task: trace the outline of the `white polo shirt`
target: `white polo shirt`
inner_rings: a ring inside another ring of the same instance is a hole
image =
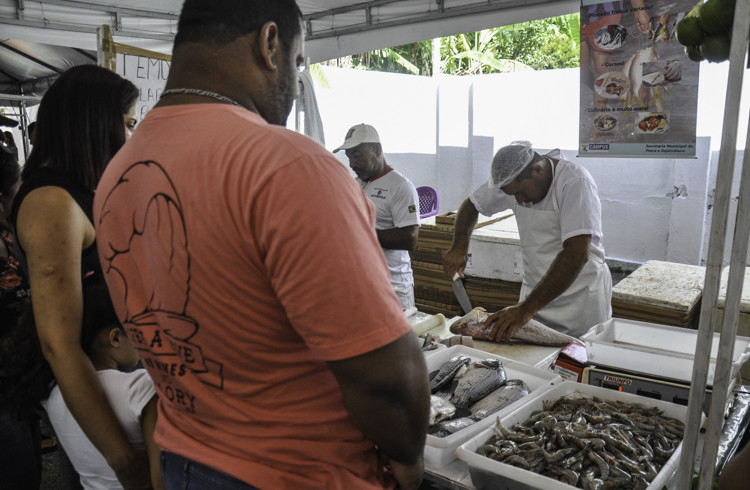
[[[356,179],[365,194],[375,206],[376,212],[376,229],[381,230],[419,225],[419,201],[415,186],[397,170],[394,169],[374,180],[366,182]],[[404,250],[383,249],[390,274],[392,286],[396,289],[411,287],[414,283],[410,257],[408,251]]]

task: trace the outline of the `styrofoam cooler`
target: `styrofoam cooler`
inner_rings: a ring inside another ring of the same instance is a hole
[[[478,489],[507,490],[570,490],[578,488],[567,484],[521,468],[499,462],[475,452],[497,431],[494,427],[490,427],[456,448],[456,457],[468,464],[473,485]],[[664,415],[685,422],[687,417],[687,407],[681,405],[632,394],[570,381],[566,381],[547,388],[537,396],[522,399],[522,404],[509,411],[505,411],[498,417],[504,427],[508,428],[526,421],[534,411],[543,410],[544,401],[552,401],[566,395],[577,394],[588,398],[597,397],[604,400],[615,400],[630,403],[636,403],[649,407],[656,407],[662,410]],[[646,490],[661,490],[672,478],[678,466],[682,447],[681,442]]]
[[[438,470],[455,459],[455,451],[458,446],[494,423],[498,415],[518,407],[520,403],[546,388],[562,382],[560,376],[551,371],[534,367],[480,350],[461,345],[456,345],[427,356],[426,361],[428,372],[438,371],[444,363],[459,355],[468,357],[475,361],[487,359],[497,359],[501,361],[508,379],[521,379],[527,384],[530,392],[527,396],[510,404],[499,411],[477,422],[446,437],[438,437],[427,434],[424,455],[425,466]]]
[[[586,346],[590,364],[603,365],[690,382],[692,378],[694,360],[698,331],[690,329],[618,318],[612,318],[590,328],[581,338]],[[742,364],[750,358],[750,338],[737,336],[732,357],[732,377],[736,376]],[[713,379],[717,358],[720,333],[714,333],[707,379],[708,385],[713,385]]]

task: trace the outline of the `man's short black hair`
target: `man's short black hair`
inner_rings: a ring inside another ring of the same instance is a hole
[[[544,157],[535,152],[532,161],[527,164],[522,171],[514,180],[514,182],[520,182],[532,178],[533,172],[533,167],[535,163],[539,162],[544,161]]]
[[[302,17],[301,11],[294,0],[185,0],[178,22],[178,29],[174,42],[175,49],[183,43],[195,42],[218,45],[228,44],[238,38],[256,31],[271,20],[278,25],[280,40],[288,47],[294,38],[301,33],[300,21]]]
[[[81,333],[81,345],[88,356],[92,354],[95,341],[100,332],[115,327],[124,330],[116,314],[106,285],[100,277],[94,276],[84,279],[82,288],[83,298],[83,309]]]

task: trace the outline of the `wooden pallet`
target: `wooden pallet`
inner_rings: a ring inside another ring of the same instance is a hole
[[[418,310],[433,314],[441,313],[448,317],[464,314],[459,305],[451,286],[451,280],[444,274],[442,261],[444,254],[449,250],[452,243],[456,212],[449,212],[435,216],[435,224],[424,224],[420,227],[418,240],[416,249],[410,253],[415,284],[415,300]],[[520,284],[490,279],[466,277],[465,286],[473,305],[485,307],[490,312],[517,303],[520,290]],[[494,218],[481,217],[475,228],[476,229],[492,224],[512,216],[512,212],[508,212]]]

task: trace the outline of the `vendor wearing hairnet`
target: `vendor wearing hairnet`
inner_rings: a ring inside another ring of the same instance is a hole
[[[480,213],[489,216],[510,208],[516,215],[523,255],[523,280],[519,303],[489,315],[486,325],[494,324],[489,340],[508,340],[517,329],[533,318],[561,332],[579,337],[591,327],[611,317],[611,274],[604,260],[605,254],[602,241],[601,206],[596,185],[591,176],[584,168],[565,159],[559,149],[540,156],[527,141],[517,141],[500,149],[493,159],[489,181],[473,192],[460,206],[456,219],[452,246],[443,259],[445,272],[451,278],[457,271],[462,277],[467,261],[469,239]]]

